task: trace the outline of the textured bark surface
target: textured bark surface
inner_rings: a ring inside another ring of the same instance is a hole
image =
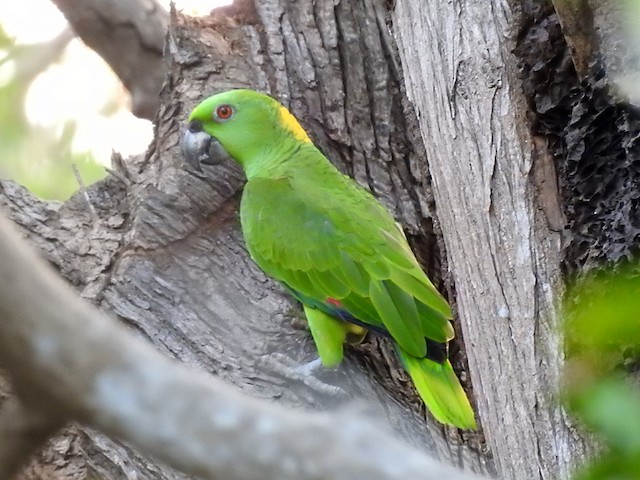
[[[39,201],[9,181],[0,183],[0,204],[27,236],[77,290],[165,352],[260,397],[288,405],[327,409],[361,400],[374,415],[391,424],[399,435],[440,459],[503,478],[561,478],[591,450],[554,402],[563,359],[553,296],[562,293],[561,273],[631,257],[639,249],[640,115],[606,88],[635,69],[635,52],[626,53],[615,26],[620,10],[610,2],[582,2],[579,18],[573,18],[569,3],[537,1],[395,2],[393,16],[383,0],[356,0],[336,2],[268,0],[259,2],[241,1],[202,20],[174,19],[167,47],[169,76],[162,93],[155,140],[146,156],[117,162],[116,175],[88,189],[100,221],[95,221],[81,194],[62,205]],[[180,129],[190,109],[208,94],[243,85],[269,92],[289,106],[333,163],[373,191],[397,217],[430,275],[457,305],[460,321],[455,328],[464,341],[453,344],[455,365],[476,402],[483,433],[462,435],[426,419],[419,401],[385,341],[372,337],[362,346],[349,348],[346,362],[336,371],[319,371],[311,381],[291,379],[282,363],[301,365],[316,357],[298,307],[253,265],[245,251],[236,217],[243,176],[232,164],[211,168],[203,179],[186,171],[178,147]],[[23,477],[28,478],[183,478],[117,442],[85,429],[72,428],[55,438]],[[341,394],[330,394],[323,384],[340,387]]]
[[[188,474],[211,480],[222,478],[230,480],[351,480],[358,477],[376,480],[403,480],[410,478],[464,480],[477,480],[481,478],[440,462],[391,435],[386,427],[349,409],[332,412],[319,412],[297,409],[254,398],[200,370],[168,357],[81,298],[19,236],[9,221],[0,215],[0,333],[0,363],[11,374],[16,395],[7,400],[0,411],[0,479],[11,479],[31,458],[35,451],[68,420],[74,420],[132,444],[138,449]]]
[[[590,12],[594,25],[591,44],[601,46],[589,63],[591,75],[583,81],[579,79],[556,14],[549,5],[529,1],[524,3],[524,20],[516,51],[521,60],[524,92],[528,102],[531,127],[536,139],[547,145],[555,160],[568,227],[565,232],[563,268],[571,275],[585,269],[596,268],[635,258],[640,248],[640,115],[635,107],[624,101],[628,96],[616,86],[624,74],[632,74],[636,65],[633,41],[627,50],[619,40],[624,36],[617,21],[624,10],[611,7],[607,15],[606,4],[600,3]]]
[[[564,478],[590,450],[556,402],[563,357],[555,302],[562,293],[561,262],[564,221],[553,158],[543,137],[532,137],[527,127],[527,109],[516,67],[514,26],[525,20],[506,2],[429,2],[397,1],[394,22],[403,64],[416,67],[405,69],[408,96],[415,104],[425,142],[439,217],[456,286],[456,300],[469,359],[472,380],[489,450],[493,455],[499,475],[508,478]]]
[[[460,434],[428,420],[405,374],[401,371],[387,342],[372,336],[367,343],[349,350],[346,361],[335,371],[319,371],[314,381],[296,381],[283,374],[281,354],[294,365],[301,365],[316,357],[310,334],[299,325],[300,309],[253,265],[244,248],[236,214],[243,177],[237,167],[227,165],[209,170],[205,179],[186,172],[178,147],[180,130],[190,109],[206,95],[230,87],[248,86],[266,91],[288,104],[320,147],[340,167],[368,187],[396,214],[435,280],[445,271],[433,232],[437,231],[424,152],[415,119],[402,93],[394,43],[387,26],[385,2],[366,0],[341,4],[273,1],[260,2],[256,11],[244,4],[219,12],[207,20],[175,20],[168,42],[169,71],[156,124],[156,138],[145,158],[130,159],[116,170],[119,174],[87,189],[100,219],[95,222],[81,194],[62,205],[38,201],[10,182],[1,183],[3,208],[52,264],[87,298],[91,299],[161,350],[259,397],[295,406],[324,409],[357,402],[391,425],[401,437],[436,457],[481,473],[495,471],[478,434]],[[62,463],[81,476],[85,473],[100,478],[182,478],[177,474],[98,434],[75,428],[55,440],[45,454],[44,464]],[[319,381],[341,388],[341,394],[328,394]],[[463,355],[456,355],[455,364],[464,365]]]

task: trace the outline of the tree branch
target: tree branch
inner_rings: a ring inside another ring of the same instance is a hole
[[[168,28],[169,18],[168,13],[154,0],[81,0],[52,0],[63,13],[79,37],[108,63],[131,94],[133,113],[139,117],[153,120],[159,106],[159,93],[163,83],[166,70],[163,59],[164,39]]]
[[[39,406],[46,412],[69,416],[113,436],[120,438],[188,473],[208,478],[244,479],[249,478],[306,479],[329,478],[335,479],[366,478],[374,479],[445,478],[460,480],[476,478],[443,465],[394,439],[382,429],[345,412],[339,414],[309,413],[287,410],[245,396],[216,380],[165,357],[80,299],[20,241],[7,220],[1,218],[0,223],[0,347],[0,362],[11,374],[19,395],[30,400],[47,398]]]
[[[553,0],[554,7],[560,21],[564,37],[570,49],[572,59],[577,73],[582,81],[588,76],[593,52],[593,17],[586,0]]]

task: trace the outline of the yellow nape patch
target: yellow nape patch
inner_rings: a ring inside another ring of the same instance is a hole
[[[280,106],[279,111],[280,120],[284,128],[290,132],[297,140],[308,143],[312,143],[306,132],[301,126],[294,116],[284,106]]]

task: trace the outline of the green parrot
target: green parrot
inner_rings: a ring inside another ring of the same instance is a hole
[[[192,111],[182,145],[186,161],[201,173],[201,165],[213,165],[229,158],[240,164],[248,179],[241,199],[240,218],[245,241],[251,257],[264,272],[281,282],[302,305],[322,364],[332,368],[342,361],[344,342],[359,342],[369,330],[392,338],[402,363],[427,407],[438,421],[464,429],[475,429],[474,413],[447,357],[447,344],[454,336],[449,305],[422,270],[394,218],[372,195],[334,167],[314,145],[305,131],[287,109],[269,96],[250,90],[231,90],[207,98]]]

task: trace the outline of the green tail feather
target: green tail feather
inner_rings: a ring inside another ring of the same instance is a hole
[[[476,429],[476,424],[473,410],[463,389],[448,360],[441,364],[426,358],[416,358],[397,348],[398,353],[418,392],[427,407],[439,422],[451,425],[461,429]]]

